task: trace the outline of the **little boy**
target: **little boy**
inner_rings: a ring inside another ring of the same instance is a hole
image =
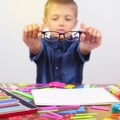
[[[39,26],[40,25],[34,24],[30,24],[26,25],[23,31],[23,40],[28,47],[29,47],[31,60],[35,62],[36,63],[37,71],[37,75],[36,82],[39,83],[47,83],[55,81],[57,81],[69,84],[80,84],[82,83],[83,75],[83,71],[84,63],[89,60],[91,50],[100,46],[101,42],[101,32],[97,29],[92,27],[88,27],[84,24],[82,22],[80,29],[80,31],[73,31],[77,24],[77,5],[74,0],[48,0],[45,5],[44,14],[43,24]],[[49,29],[48,31],[44,31],[45,27]]]

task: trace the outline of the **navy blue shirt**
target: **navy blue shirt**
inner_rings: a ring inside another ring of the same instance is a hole
[[[85,62],[89,60],[89,58],[90,54],[84,55],[80,52],[79,43],[80,43],[79,39],[78,41],[70,42],[62,40],[59,40],[55,42],[49,42],[45,40],[43,37],[40,41],[42,45],[40,50],[38,54],[37,55],[33,55],[31,52],[30,55],[31,60],[35,62],[36,63],[37,71],[37,75],[36,82],[39,83],[47,83],[55,81],[57,81],[69,84],[81,84],[83,77],[83,67]]]

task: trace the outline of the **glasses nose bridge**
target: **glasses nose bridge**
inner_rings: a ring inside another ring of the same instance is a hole
[[[65,33],[59,33],[59,37],[63,35],[65,39]]]

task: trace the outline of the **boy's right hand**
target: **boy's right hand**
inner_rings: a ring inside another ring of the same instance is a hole
[[[38,25],[34,23],[35,24],[30,24],[26,25],[23,31],[23,40],[27,46],[28,46],[30,50],[33,54],[37,54],[39,52],[40,48],[41,44],[40,46],[40,42],[39,39],[41,39],[42,35],[41,31],[43,30],[43,25],[39,26]]]

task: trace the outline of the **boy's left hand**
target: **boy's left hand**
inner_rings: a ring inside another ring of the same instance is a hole
[[[88,51],[89,53],[92,49],[96,48],[101,45],[101,40],[102,36],[101,38],[101,33],[98,29],[91,27],[87,27],[83,22],[81,25],[81,31],[83,32],[80,37],[81,43],[82,45],[81,46],[83,51]]]

